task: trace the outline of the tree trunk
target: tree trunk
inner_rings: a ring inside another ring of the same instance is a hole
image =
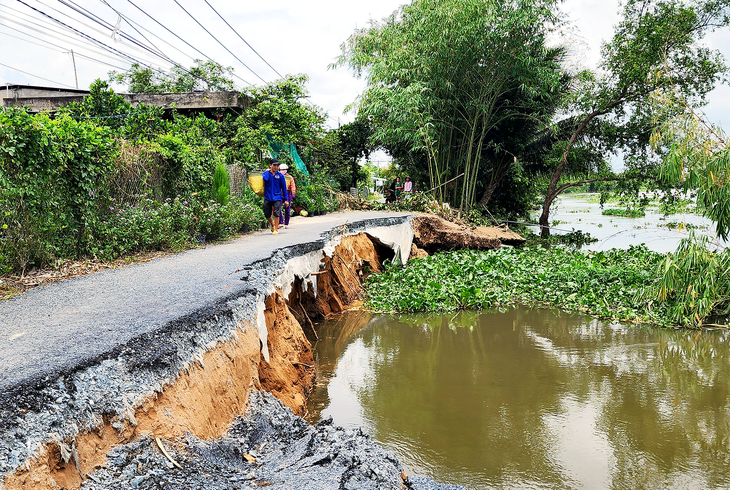
[[[624,102],[627,90],[625,87],[621,92],[620,96],[612,101],[604,109],[596,109],[592,113],[588,114],[571,136],[562,155],[560,163],[553,173],[544,201],[542,213],[539,219],[539,223],[541,226],[541,236],[549,236],[550,232],[548,226],[549,209],[552,202],[564,189],[578,184],[574,183],[569,185],[565,185],[556,190],[557,184],[567,163],[567,157],[572,146],[580,135],[594,118],[608,113],[614,108]]]

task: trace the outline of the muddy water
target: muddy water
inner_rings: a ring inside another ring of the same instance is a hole
[[[454,315],[372,316],[354,311],[321,327],[316,347],[319,380],[309,401],[310,421],[331,415],[337,425],[363,427],[380,443],[397,454],[409,472],[472,488],[627,488],[730,488],[730,335],[724,331],[694,332],[657,330],[604,323],[588,318],[542,310],[518,309],[505,312],[467,312]]]
[[[601,209],[598,194],[568,194],[559,197],[551,207],[550,222],[553,227],[553,233],[560,234],[574,230],[580,230],[599,240],[585,247],[589,250],[606,250],[612,248],[626,249],[633,245],[645,244],[649,249],[659,252],[674,252],[681,239],[688,236],[687,228],[676,226],[680,223],[687,223],[694,228],[696,234],[708,235],[714,240],[715,246],[723,248],[729,244],[716,239],[715,226],[711,220],[693,213],[683,213],[667,215],[662,214],[657,206],[647,206],[645,218],[627,218],[602,215],[603,209],[621,207],[616,203],[605,204]],[[532,227],[535,233],[539,233],[539,227]],[[537,219],[540,213],[536,213],[532,218]]]

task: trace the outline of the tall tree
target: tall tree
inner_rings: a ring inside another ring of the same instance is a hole
[[[369,28],[356,31],[342,47],[342,54],[335,66],[347,65],[367,81],[367,88],[358,101],[361,113],[372,117],[373,141],[383,147],[407,148],[410,152],[426,156],[430,186],[436,189],[437,197],[443,199],[446,181],[458,177],[453,196],[462,208],[469,208],[478,201],[477,190],[486,190],[480,183],[482,166],[491,159],[497,174],[507,171],[516,156],[497,137],[497,128],[506,126],[505,121],[519,119],[549,120],[552,114],[535,110],[535,105],[552,99],[561,87],[560,50],[548,49],[545,40],[551,27],[557,23],[555,0],[416,0],[409,5],[404,5],[381,23],[373,22]]]
[[[370,125],[367,119],[362,117],[358,117],[352,122],[344,125],[338,129],[340,148],[344,157],[349,164],[351,181],[349,187],[357,187],[358,180],[362,180],[363,174],[359,162],[362,157],[367,158],[370,154],[372,150],[369,141],[371,133]]]
[[[306,145],[312,139],[322,133],[325,114],[321,108],[307,104],[305,100],[307,96],[306,84],[308,77],[302,74],[275,81],[261,87],[249,87],[242,92],[250,98],[250,104],[236,120],[236,134],[233,139],[234,145],[246,161],[259,161],[262,152],[268,149],[270,140],[285,144]]]
[[[109,72],[109,81],[127,85],[129,93],[181,93],[192,92],[196,90],[213,91],[222,91],[233,90],[234,84],[231,78],[233,71],[233,67],[224,67],[220,64],[211,60],[205,61],[197,59],[196,65],[186,69],[179,65],[174,66],[167,72],[154,71],[150,68],[144,68],[135,62],[128,71],[121,73],[115,71]]]
[[[628,0],[623,9],[623,16],[611,41],[602,47],[601,75],[594,75],[585,72],[570,104],[570,111],[580,116],[573,116],[574,125],[572,133],[564,146],[563,155],[552,173],[545,197],[539,222],[544,234],[549,234],[548,221],[551,202],[565,189],[593,181],[613,178],[598,175],[590,178],[563,179],[572,147],[585,136],[591,126],[599,122],[603,124],[602,143],[615,149],[621,148],[635,157],[634,162],[646,163],[649,139],[656,122],[650,101],[654,96],[675,92],[695,106],[703,103],[706,95],[714,86],[725,67],[719,54],[697,44],[712,27],[728,25],[729,0]]]

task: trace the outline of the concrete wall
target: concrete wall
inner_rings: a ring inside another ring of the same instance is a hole
[[[248,98],[235,91],[224,91],[222,92],[205,92],[154,94],[120,94],[134,107],[142,103],[169,109],[193,110],[216,109],[246,109],[249,105]],[[73,102],[79,102],[90,92],[78,90],[22,86],[6,86],[0,88],[0,106],[26,106],[30,108],[31,112],[54,111]]]

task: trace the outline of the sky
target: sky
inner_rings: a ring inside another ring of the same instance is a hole
[[[43,12],[91,36],[113,48],[166,69],[170,65],[149,54],[134,50],[127,41],[111,38],[111,32],[67,7],[74,4],[115,26],[122,14],[119,30],[141,40],[141,36],[130,27],[129,20],[163,53],[184,66],[193,65],[193,58],[203,58],[203,54],[227,66],[233,66],[238,77],[234,79],[240,89],[248,83],[260,85],[287,74],[306,73],[310,78],[308,87],[311,102],[325,109],[329,113],[328,125],[332,128],[353,120],[354,113],[343,114],[345,107],[354,101],[365,85],[346,68],[329,69],[341,52],[341,45],[356,29],[367,27],[371,19],[379,20],[389,15],[404,2],[396,0],[345,1],[339,0],[269,0],[256,2],[243,0],[161,0],[0,0],[0,84],[9,83],[76,87],[70,50],[74,50],[79,88],[85,89],[97,78],[107,79],[109,70],[126,69],[131,63],[102,51],[39,12]],[[618,20],[618,0],[566,0],[563,9],[574,24],[574,36],[586,50],[581,59],[590,68],[598,62],[601,41],[609,39]],[[722,86],[712,93],[706,111],[710,120],[730,131],[730,87]],[[710,35],[705,42],[711,47],[721,50],[730,61],[730,28]],[[185,11],[193,15],[212,35],[207,34]],[[100,64],[84,57],[92,57],[118,67]],[[164,29],[170,29],[190,45],[183,43]],[[237,34],[214,12],[213,8],[236,30]],[[246,45],[239,35],[256,51]],[[157,20],[163,27],[145,14]]]

